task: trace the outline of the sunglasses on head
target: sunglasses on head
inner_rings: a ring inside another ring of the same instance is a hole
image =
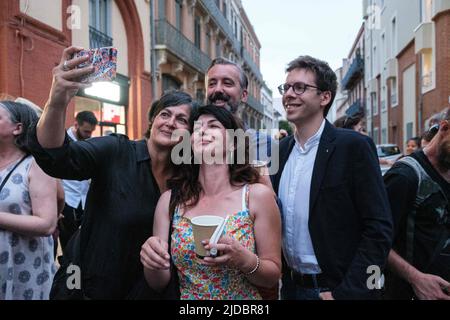
[[[440,127],[439,124],[434,124],[436,125],[431,126],[429,130],[429,133],[433,135],[433,136],[438,132]]]

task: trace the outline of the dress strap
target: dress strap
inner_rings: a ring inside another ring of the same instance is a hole
[[[242,211],[246,211],[248,210],[249,196],[249,188],[247,183],[243,188],[242,191]]]

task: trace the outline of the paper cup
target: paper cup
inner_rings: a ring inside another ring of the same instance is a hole
[[[209,252],[205,249],[202,243],[203,240],[209,240],[212,235],[216,229],[222,222],[224,218],[217,216],[211,216],[206,215],[202,216],[198,216],[191,219],[193,233],[195,244],[195,252],[199,258],[203,258],[209,256]]]
[[[254,160],[256,161],[252,161],[251,165],[258,171],[260,175],[268,175],[268,170],[267,166],[268,162],[266,161],[258,160]]]

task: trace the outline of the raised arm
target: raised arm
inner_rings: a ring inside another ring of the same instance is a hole
[[[57,218],[57,183],[55,179],[50,177],[43,172],[34,161],[29,174],[29,192],[31,200],[32,215],[19,215],[14,213],[4,212],[0,212],[0,229],[4,229],[27,236],[36,237],[48,236],[52,234],[56,228]]]
[[[30,128],[27,139],[27,145],[39,166],[50,176],[63,179],[78,180],[84,180],[92,178],[101,169],[105,167],[105,162],[114,159],[114,153],[117,149],[119,139],[115,138],[107,139],[108,137],[76,142],[71,142],[64,129],[67,106],[78,90],[86,88],[90,85],[77,82],[78,77],[91,73],[93,69],[89,67],[74,69],[79,64],[87,61],[87,57],[71,59],[72,55],[83,48],[71,47],[64,50],[60,64],[53,69],[53,81],[50,94],[43,113],[38,123]]]
[[[148,239],[142,246],[140,255],[141,257],[141,261],[144,267],[144,274],[149,287],[158,292],[162,292],[166,288],[169,283],[171,275],[170,272],[170,254],[168,250],[169,229],[170,225],[169,206],[171,191],[166,191],[160,198],[157,205],[154,219],[153,236]]]
[[[49,98],[46,104],[42,115],[37,126],[37,138],[42,147],[47,148],[55,148],[63,146],[65,135],[65,120],[67,107],[71,99],[77,94],[78,90],[86,88],[90,86],[89,84],[84,84],[76,81],[76,79],[93,71],[93,67],[89,66],[81,69],[73,69],[78,65],[89,60],[88,56],[75,59],[71,58],[73,54],[82,50],[84,48],[76,47],[71,47],[64,49],[60,64],[53,69],[53,81]]]

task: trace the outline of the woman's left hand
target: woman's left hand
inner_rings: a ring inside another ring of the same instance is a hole
[[[219,254],[217,257],[205,257],[203,260],[203,264],[209,266],[215,266],[226,265],[230,267],[238,269],[244,272],[252,269],[252,262],[254,265],[254,254],[249,251],[245,248],[236,240],[229,237],[223,236],[216,245],[205,244],[205,249],[208,250],[215,248],[218,250]]]

